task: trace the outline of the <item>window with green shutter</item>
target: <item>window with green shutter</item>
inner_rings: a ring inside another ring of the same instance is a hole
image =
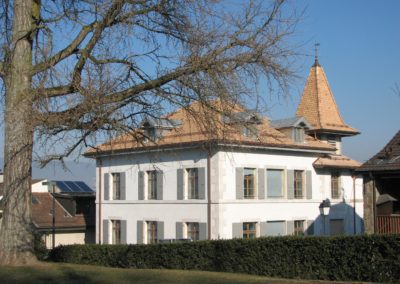
[[[157,171],[153,170],[154,171],[148,171],[146,172],[147,176],[147,199],[150,200],[156,200],[157,198]]]
[[[257,237],[257,223],[255,222],[244,222],[243,225],[243,238],[246,239],[253,239]]]
[[[299,170],[295,170],[294,173],[294,198],[299,199],[305,198],[304,197],[304,171]]]
[[[246,199],[251,199],[255,198],[255,169],[253,168],[245,168],[244,171],[244,177],[243,181],[244,185],[244,190],[243,197]]]
[[[340,185],[340,174],[336,172],[331,174],[331,198],[334,199],[339,199],[341,198]]]

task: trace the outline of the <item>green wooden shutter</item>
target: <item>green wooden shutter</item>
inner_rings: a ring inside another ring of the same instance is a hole
[[[104,200],[110,200],[110,188],[109,179],[109,175],[110,174],[106,173],[104,175]]]
[[[232,238],[243,238],[243,223],[233,223],[232,226]]]
[[[294,235],[294,221],[290,220],[286,222],[287,228],[287,235]]]
[[[137,242],[135,243],[139,244],[143,244],[144,242],[143,230],[144,228],[144,221],[137,221]]]
[[[236,168],[236,199],[243,199],[244,197],[244,169],[242,168]]]
[[[257,175],[258,183],[258,199],[265,199],[266,194],[265,193],[265,169],[261,169],[263,168],[259,169],[258,170],[258,177]]]
[[[139,171],[138,174],[138,199],[140,200],[144,200],[144,177],[145,175],[143,171]]]
[[[204,200],[206,197],[206,172],[204,167],[200,168],[198,168],[198,177],[199,195],[199,199],[200,199]]]
[[[184,223],[182,222],[176,222],[176,239],[182,239],[183,237],[183,233]]]
[[[290,199],[294,199],[294,170],[287,170],[287,198]]]
[[[184,169],[178,169],[177,172],[177,199],[179,200],[183,200],[184,198]]]
[[[103,242],[101,243],[105,244],[108,244],[109,242],[109,220],[103,220]]]
[[[126,200],[126,176],[125,172],[121,172],[123,173],[120,173],[120,200]]]
[[[306,170],[306,198],[308,199],[312,199],[312,173],[309,169],[307,172]]]
[[[127,242],[127,222],[126,220],[122,220],[120,221],[121,227],[121,244],[126,244]]]
[[[207,240],[208,238],[208,228],[207,223],[199,223],[199,240]]]
[[[260,236],[267,236],[268,234],[267,226],[267,222],[260,222]]]
[[[160,221],[158,221],[157,224],[157,241],[159,244],[160,240],[164,240],[164,222]]]
[[[157,200],[163,200],[163,172],[161,171],[157,171]]]

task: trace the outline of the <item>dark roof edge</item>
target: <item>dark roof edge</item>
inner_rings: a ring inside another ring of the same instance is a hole
[[[258,148],[267,148],[272,150],[274,149],[283,151],[287,151],[294,152],[292,151],[305,152],[328,153],[333,153],[336,149],[328,149],[320,147],[309,147],[300,145],[284,144],[279,145],[275,144],[263,143],[247,141],[238,143],[236,140],[231,141],[227,140],[225,141],[215,140],[204,140],[193,142],[178,143],[172,144],[150,146],[137,148],[123,149],[112,150],[97,152],[85,153],[84,156],[90,158],[96,158],[99,156],[106,156],[118,154],[141,152],[151,152],[172,149],[180,148],[184,149],[193,148],[203,147],[207,148],[215,146],[224,146]]]

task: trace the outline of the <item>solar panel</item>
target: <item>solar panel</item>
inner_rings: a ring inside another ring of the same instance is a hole
[[[62,181],[56,181],[56,185],[60,190],[60,192],[72,192],[70,188]]]
[[[55,181],[57,186],[60,190],[60,192],[65,193],[73,193],[71,192],[78,193],[83,193],[83,192],[87,193],[91,193],[95,192],[85,183],[80,181]]]

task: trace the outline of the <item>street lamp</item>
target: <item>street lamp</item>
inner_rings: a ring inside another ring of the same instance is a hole
[[[323,221],[324,235],[326,235],[326,223],[325,219],[329,214],[331,206],[330,200],[328,199],[326,199],[322,201],[319,206],[320,213],[323,217]]]
[[[54,250],[55,246],[55,198],[54,193],[55,195],[55,189],[56,183],[53,181],[49,181],[47,182],[42,182],[42,185],[47,185],[48,187],[48,192],[51,193],[52,193],[52,247]]]

